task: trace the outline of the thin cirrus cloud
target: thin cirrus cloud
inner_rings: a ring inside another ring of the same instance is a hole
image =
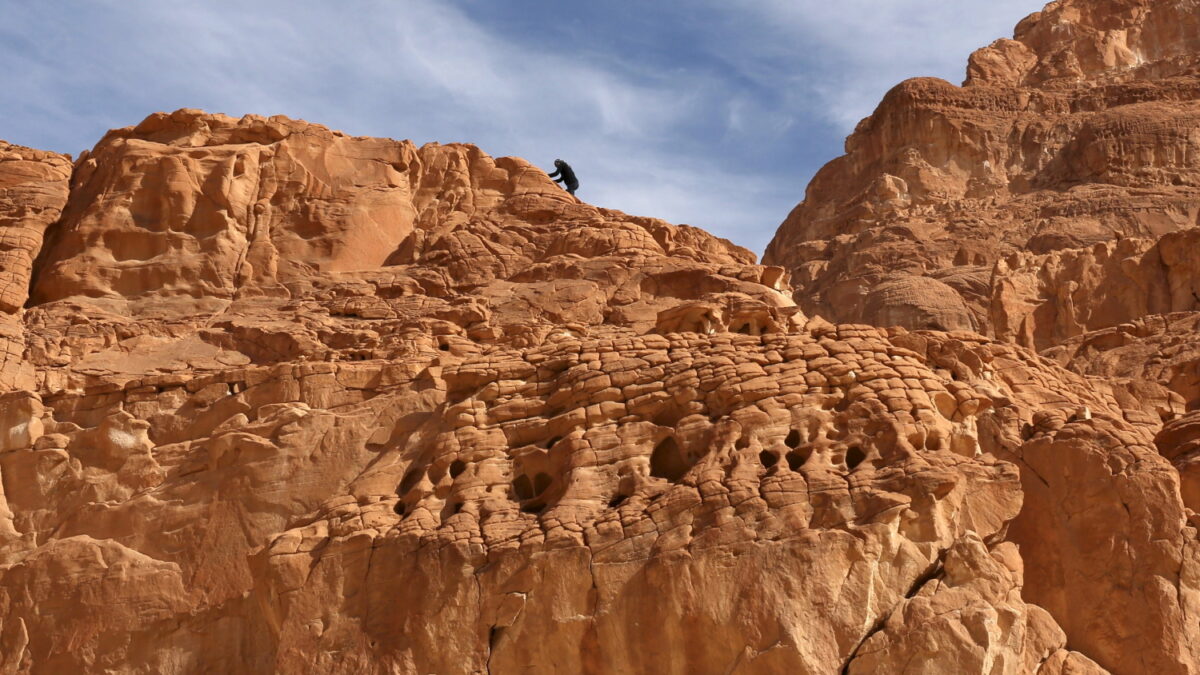
[[[760,75],[775,81],[791,78],[797,92],[810,102],[815,113],[848,133],[861,118],[868,115],[885,91],[900,81],[915,76],[937,76],[958,84],[964,77],[967,57],[972,51],[1002,37],[1010,37],[1015,23],[1043,6],[1042,0],[995,0],[991,2],[947,2],[936,0],[907,0],[903,2],[881,2],[877,0],[841,0],[837,3],[787,0],[757,0],[738,13],[757,24],[755,34],[766,32],[794,37],[804,48],[780,52],[780,39],[749,43],[732,54],[741,69],[753,72],[757,66]]]
[[[931,75],[960,80],[969,51],[1010,33],[1014,23],[1041,5],[1037,0],[840,0],[748,0],[741,2],[646,3],[634,0],[573,4],[525,0],[362,0],[350,3],[209,0],[203,3],[169,3],[146,0],[66,0],[52,4],[1,0],[0,55],[7,67],[0,74],[0,139],[74,154],[91,145],[109,128],[134,124],[151,112],[191,106],[231,114],[286,114],[357,134],[476,144],[493,155],[517,154],[545,167],[557,156],[570,160],[584,183],[579,195],[594,204],[699,226],[760,252],[816,170],[840,152],[842,139],[892,85],[908,76]]]

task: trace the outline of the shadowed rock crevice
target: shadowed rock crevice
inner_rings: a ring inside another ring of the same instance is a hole
[[[656,445],[650,458],[650,474],[655,477],[664,478],[671,482],[677,482],[683,478],[690,466],[674,437],[668,437]]]

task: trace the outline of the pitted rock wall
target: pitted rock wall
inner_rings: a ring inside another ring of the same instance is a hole
[[[153,378],[90,393],[62,393],[21,409],[41,414],[41,434],[3,457],[20,563],[0,583],[10,599],[9,624],[18,621],[32,637],[23,648],[31,664],[88,670],[100,662],[151,662],[183,671],[207,662],[342,673],[383,667],[415,672],[534,669],[706,671],[735,666],[757,673],[792,667],[831,673],[852,659],[880,622],[895,623],[906,594],[942,576],[947,553],[965,536],[996,540],[1023,511],[1019,473],[998,454],[1015,451],[1042,406],[1086,407],[1135,439],[1152,435],[1143,417],[1122,412],[1111,392],[1080,395],[1071,375],[1050,365],[1025,365],[1030,355],[965,334],[950,340],[814,321],[788,332],[638,335],[623,329],[601,338],[553,337],[538,348],[426,346],[402,361],[251,366],[218,376]],[[23,600],[42,569],[98,545],[118,560],[162,562],[173,572],[112,589],[110,599],[57,613]],[[1011,664],[1072,657],[1038,609],[1011,600],[1032,637],[1014,636],[1002,649]],[[84,651],[61,653],[43,635],[85,625]],[[164,608],[129,618],[122,607],[161,592],[171,596]],[[686,641],[698,624],[708,638],[703,649],[677,650],[663,635]],[[1001,647],[969,647],[981,659]]]

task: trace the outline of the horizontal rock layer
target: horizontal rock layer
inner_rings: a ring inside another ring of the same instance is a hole
[[[1130,0],[1099,2],[1061,0],[1020,22],[1014,40],[1002,40],[973,54],[964,87],[929,78],[908,80],[892,90],[846,141],[846,155],[829,163],[815,177],[804,200],[785,220],[767,250],[765,261],[791,269],[801,309],[834,320],[941,330],[970,329],[1042,350],[1083,332],[1127,322],[1132,312],[1196,311],[1200,303],[1181,287],[1151,293],[1141,307],[1085,302],[1064,306],[1072,282],[1087,286],[1080,267],[1062,270],[1044,256],[1076,257],[1097,245],[1125,246],[1128,239],[1146,240],[1174,259],[1179,240],[1156,242],[1161,237],[1200,225],[1200,140],[1194,132],[1200,122],[1200,21],[1190,0]],[[1133,278],[1125,293],[1144,297],[1158,270],[1126,270]]]

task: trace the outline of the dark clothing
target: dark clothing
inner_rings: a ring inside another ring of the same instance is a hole
[[[548,175],[557,182],[564,183],[565,187],[569,194],[573,195],[580,185],[574,172],[570,166],[564,162],[556,166],[556,171]]]

